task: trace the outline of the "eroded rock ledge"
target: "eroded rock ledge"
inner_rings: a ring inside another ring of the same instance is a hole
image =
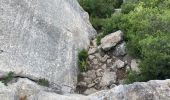
[[[27,79],[26,79],[22,78],[24,79],[19,79],[16,83],[10,84],[7,86],[3,85],[5,84],[0,83],[0,96],[2,100],[46,100],[169,100],[170,96],[170,80],[154,80],[147,82],[139,82],[128,85],[120,85],[115,87],[110,90],[105,90],[86,96],[81,95],[77,94],[68,94],[62,95],[51,92],[50,91],[47,87],[40,86],[33,82]]]

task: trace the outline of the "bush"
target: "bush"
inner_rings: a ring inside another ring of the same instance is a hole
[[[37,83],[40,85],[44,86],[49,87],[49,81],[43,78],[44,79],[39,79]]]
[[[2,83],[4,83],[6,86],[8,82],[9,83],[14,77],[14,72],[9,72],[8,75],[3,78],[2,77],[2,81],[1,79]]]
[[[121,7],[122,11],[121,12],[125,14],[127,14],[131,11],[133,11],[136,5],[137,4],[131,3],[124,3],[124,5],[123,3]]]
[[[91,15],[89,16],[101,18],[105,18],[111,16],[111,15],[114,11],[114,7],[115,3],[113,2],[116,0],[79,0],[80,5]]]
[[[132,26],[130,27],[121,27],[125,29],[122,30],[126,30],[126,36],[128,39],[128,50],[130,54],[141,59],[140,68],[141,70],[140,75],[136,75],[136,73],[132,72],[129,74],[127,79],[129,84],[130,83],[137,81],[146,81],[156,79],[165,79],[170,78],[170,27],[170,18],[169,14],[170,14],[169,8],[162,8],[160,9],[156,7],[163,4],[159,4],[157,0],[157,2],[151,4],[147,3],[152,1],[150,0],[146,3],[148,4],[143,3],[139,3],[136,7],[135,10],[128,14],[124,15],[124,17],[127,20],[126,24]]]
[[[88,55],[88,51],[84,49],[80,51],[78,55],[78,65],[81,72],[87,71],[88,64],[87,61]]]
[[[95,28],[96,29],[100,31],[101,30],[103,25],[103,20],[104,22],[105,18],[107,18],[111,17],[112,13],[114,13],[114,8],[119,8],[123,2],[123,0],[78,0],[81,6],[88,12],[90,16],[90,20],[92,24]]]

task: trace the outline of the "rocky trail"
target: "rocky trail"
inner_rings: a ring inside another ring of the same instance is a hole
[[[80,93],[87,95],[101,90],[107,90],[112,88],[116,86],[124,83],[124,79],[128,70],[133,70],[138,69],[139,71],[136,60],[131,59],[128,56],[126,48],[126,43],[123,38],[123,34],[122,31],[117,31],[108,35],[101,40],[101,45],[97,46],[96,41],[96,39],[92,40],[88,51],[88,71],[86,72],[81,72],[78,77],[77,92]],[[135,64],[135,65],[133,64],[134,62]]]

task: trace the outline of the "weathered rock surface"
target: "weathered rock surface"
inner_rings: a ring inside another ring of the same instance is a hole
[[[89,46],[89,38],[92,38],[96,33],[92,27],[88,20],[88,14],[81,8],[76,0],[0,0],[0,50],[4,52],[0,52],[0,71],[5,72],[13,71],[20,76],[28,77],[34,79],[44,78],[48,80],[52,83],[59,85],[69,87],[74,89],[76,84],[77,76],[77,50]]]
[[[26,100],[169,100],[170,96],[170,80],[157,80],[146,82],[139,82],[128,85],[121,85],[117,86],[110,90],[105,90],[86,96],[75,94],[69,94],[65,95],[57,94],[53,92],[49,92],[48,88],[44,87],[38,85],[33,82],[26,79],[19,79],[18,82],[8,86],[4,86],[1,82],[0,85],[0,99],[5,100],[21,100],[21,98],[26,98]],[[91,90],[90,92],[96,92]]]
[[[101,45],[102,49],[106,51],[111,49],[111,48],[115,46],[120,42],[123,40],[123,35],[122,31],[119,30],[119,31],[112,33],[108,35],[101,39]]]
[[[126,43],[124,42],[120,44],[115,48],[114,54],[117,56],[122,56],[126,55]]]
[[[112,68],[113,67],[114,70],[116,66],[116,68],[121,68],[125,67],[125,62],[122,61],[118,59],[119,60],[115,60],[117,61],[113,64]]]
[[[101,88],[102,87],[105,87],[115,83],[116,81],[116,73],[114,72],[105,71],[100,83]]]

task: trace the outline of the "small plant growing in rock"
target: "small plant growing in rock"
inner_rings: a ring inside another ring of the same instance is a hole
[[[80,51],[78,55],[78,65],[81,72],[87,71],[88,62],[87,64],[88,53],[87,50],[84,49]]]
[[[14,77],[14,72],[9,72],[8,75],[1,79],[1,82],[5,84],[7,87],[7,83],[9,83]]]
[[[37,83],[40,85],[44,86],[49,87],[49,81],[44,78],[43,79],[39,79]]]

